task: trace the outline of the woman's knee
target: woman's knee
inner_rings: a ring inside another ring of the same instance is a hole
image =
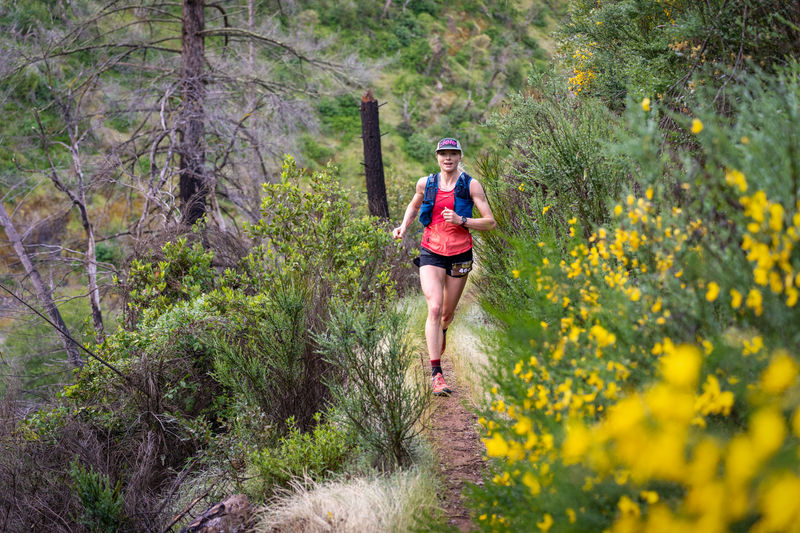
[[[428,302],[428,313],[429,317],[435,319],[440,320],[442,317],[442,306],[440,302]]]
[[[454,311],[452,310],[443,310],[441,315],[441,319],[442,323],[449,324],[453,319],[454,315]]]

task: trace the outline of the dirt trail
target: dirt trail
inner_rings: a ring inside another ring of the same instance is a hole
[[[444,376],[453,393],[450,397],[434,397],[431,417],[429,422],[431,429],[430,434],[440,460],[440,474],[445,483],[446,489],[442,504],[448,517],[448,524],[462,531],[470,531],[475,529],[470,513],[465,504],[463,492],[467,484],[481,484],[484,465],[482,458],[483,447],[479,440],[477,418],[465,405],[469,403],[468,376],[464,359],[471,359],[470,353],[462,353],[454,368],[452,353],[460,348],[456,345],[448,348],[442,359]],[[451,338],[464,337],[457,331],[451,331]]]

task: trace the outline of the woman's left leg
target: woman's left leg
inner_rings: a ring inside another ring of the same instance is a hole
[[[443,330],[447,328],[454,318],[454,312],[462,294],[467,281],[468,274],[463,276],[457,277],[446,276],[445,281],[443,295],[441,324]]]
[[[442,339],[440,356],[443,355],[446,345],[446,331],[453,319],[455,310],[466,284],[467,275],[459,277],[446,276],[444,286],[442,302],[441,324],[442,334]]]

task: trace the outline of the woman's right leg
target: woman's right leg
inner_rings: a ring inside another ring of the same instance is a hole
[[[431,265],[422,265],[420,269],[420,277],[421,287],[427,303],[428,312],[425,329],[427,347],[430,360],[439,360],[441,355],[442,335],[441,323],[443,306],[443,298],[446,274],[445,269]]]

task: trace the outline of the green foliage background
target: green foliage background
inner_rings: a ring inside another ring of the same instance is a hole
[[[342,2],[311,0],[290,5],[258,3],[257,14],[342,56],[353,53],[378,72],[371,87],[382,106],[383,148],[392,219],[400,218],[413,180],[433,169],[432,142],[444,135],[457,136],[465,146],[467,169],[485,185],[500,228],[476,240],[482,268],[475,280],[492,323],[480,416],[489,474],[470,494],[479,529],[521,531],[786,530],[797,523],[798,464],[800,421],[797,341],[800,227],[796,123],[800,120],[797,51],[800,12],[794,3],[750,0],[617,0],[554,2]],[[209,499],[240,489],[262,502],[301,475],[320,480],[415,464],[417,423],[428,402],[408,370],[413,350],[400,314],[388,311],[409,286],[408,251],[391,239],[386,224],[365,215],[358,109],[361,90],[310,73],[297,80],[294,60],[273,66],[274,81],[296,90],[293,97],[313,111],[313,119],[283,130],[299,153],[261,163],[263,187],[251,212],[220,194],[221,210],[240,231],[236,239],[207,222],[189,234],[143,249],[120,237],[105,242],[97,251],[122,295],[103,300],[121,326],[92,350],[118,371],[92,360],[69,383],[30,355],[19,325],[3,341],[4,356],[40,383],[59,391],[19,419],[3,418],[0,483],[13,489],[0,500],[18,529],[40,529],[53,509],[77,528],[156,530],[196,493],[190,484],[176,488],[194,469],[199,480],[215,479]],[[17,202],[47,167],[31,107],[56,141],[66,141],[58,100],[104,58],[91,47],[51,62],[3,70],[0,164],[5,202]],[[13,66],[36,52],[36,28],[65,32],[98,8],[98,2],[17,1],[0,7],[1,45]],[[89,92],[98,128],[83,145],[96,163],[114,138],[130,133],[141,111],[123,109],[112,95]],[[42,237],[78,243],[79,224],[49,192],[33,191],[15,216],[28,223],[56,213],[64,223]],[[113,186],[99,181],[91,200],[104,233],[123,233],[133,220]],[[143,91],[158,75],[133,76],[121,67],[104,82]],[[81,275],[70,272],[53,282],[64,295],[77,294]],[[69,324],[81,323],[81,299],[64,306]],[[210,160],[217,162],[223,142],[210,136]],[[58,169],[71,164],[66,150],[52,155]],[[223,38],[208,38],[210,53],[222,55]],[[144,172],[157,162],[140,157],[130,167]],[[103,28],[89,27],[84,37],[101,39]],[[156,36],[169,34],[169,23],[154,30]]]

